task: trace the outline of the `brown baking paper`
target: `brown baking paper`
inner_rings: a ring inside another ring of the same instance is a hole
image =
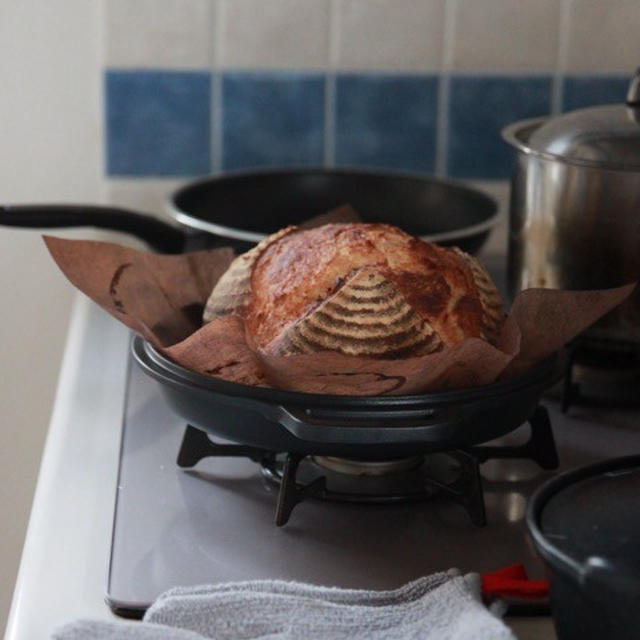
[[[430,355],[399,360],[386,360],[348,356],[331,352],[293,356],[265,356],[246,337],[243,320],[236,316],[221,317],[200,328],[200,313],[215,283],[231,262],[234,253],[229,249],[216,249],[169,256],[143,252],[109,243],[45,237],[45,241],[55,261],[72,283],[110,313],[142,336],[173,361],[197,372],[235,382],[303,392],[348,395],[414,394],[471,387],[487,384],[501,378],[518,375],[555,351],[629,296],[636,284],[600,291],[562,291],[543,289],[530,289],[517,295],[495,347],[478,338],[469,338],[454,346]]]

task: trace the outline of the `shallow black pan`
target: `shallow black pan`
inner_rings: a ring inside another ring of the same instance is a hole
[[[514,430],[530,418],[544,390],[558,380],[561,374],[558,356],[549,358],[521,377],[466,390],[407,396],[337,396],[283,391],[238,384],[195,373],[168,360],[140,337],[133,337],[132,352],[143,371],[160,383],[160,389],[174,410],[185,422],[216,436],[269,451],[365,458],[370,460],[392,458],[464,447],[491,440]]]
[[[366,222],[384,222],[395,225],[414,235],[445,245],[456,245],[470,253],[477,253],[497,221],[497,207],[495,201],[484,193],[452,182],[421,176],[390,172],[317,169],[259,171],[231,174],[190,183],[174,192],[167,202],[168,213],[180,224],[173,226],[149,215],[118,208],[89,205],[0,205],[0,225],[41,228],[89,226],[127,232],[142,239],[159,252],[177,253],[194,248],[228,245],[244,252],[266,235],[291,224],[296,224],[344,204],[351,204]]]

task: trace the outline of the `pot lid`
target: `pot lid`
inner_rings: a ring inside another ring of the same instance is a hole
[[[558,551],[580,565],[587,563],[593,558],[597,558],[613,567],[620,568],[629,567],[640,568],[640,510],[637,505],[640,494],[640,457],[615,459],[568,474],[565,478],[559,477],[553,490],[542,507],[539,516],[539,528],[546,540]]]
[[[581,164],[602,168],[640,170],[640,68],[631,81],[625,103],[587,108],[574,111],[546,120],[539,126],[530,130],[530,135],[526,143],[529,151],[558,158],[570,163]]]

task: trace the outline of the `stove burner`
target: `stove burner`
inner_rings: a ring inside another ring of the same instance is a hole
[[[180,467],[192,467],[205,457],[216,456],[243,456],[260,464],[264,477],[279,486],[275,523],[279,527],[287,523],[294,508],[306,498],[310,498],[341,502],[357,502],[369,504],[385,504],[401,502],[417,502],[438,497],[446,498],[463,506],[476,526],[486,525],[485,506],[479,464],[494,458],[530,458],[546,469],[555,469],[558,465],[557,453],[547,410],[540,404],[528,420],[531,429],[529,440],[523,444],[514,446],[486,445],[386,461],[368,461],[295,453],[275,453],[248,446],[221,444],[212,441],[205,432],[190,425],[186,427],[177,462]]]
[[[416,456],[405,458],[390,460],[378,461],[353,459],[328,456],[312,456],[312,460],[319,466],[329,470],[344,474],[361,477],[362,476],[384,476],[401,472],[416,468],[421,465],[424,459],[423,456]]]
[[[638,391],[640,387],[640,346],[632,343],[621,343],[582,337],[575,341],[569,351],[562,393],[562,409],[565,413],[572,405],[577,404],[610,408],[617,407],[637,407],[640,403]]]

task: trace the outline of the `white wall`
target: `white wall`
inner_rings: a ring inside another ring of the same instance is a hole
[[[0,202],[102,201],[103,189],[102,172],[101,3],[82,0],[24,0],[0,3]],[[71,300],[74,294],[49,257],[37,232],[0,229],[0,537],[0,623],[5,625],[56,384]]]

